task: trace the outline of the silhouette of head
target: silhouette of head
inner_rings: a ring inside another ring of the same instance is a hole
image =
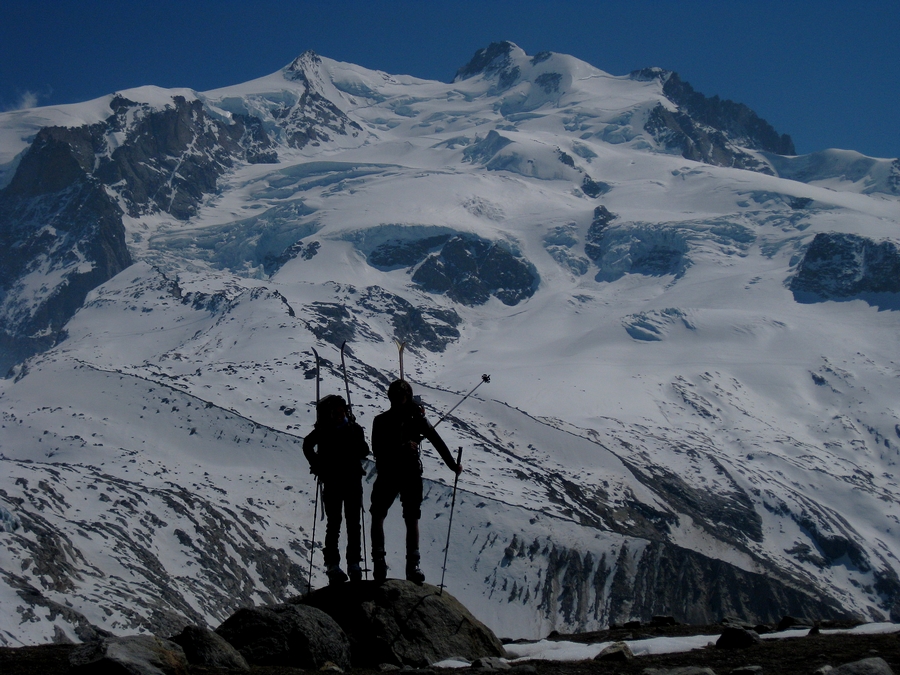
[[[391,383],[387,391],[388,397],[392,405],[400,405],[406,402],[413,400],[413,393],[411,385],[406,380],[396,380]]]
[[[326,396],[320,400],[317,406],[317,421],[324,422],[339,423],[347,416],[347,404],[343,397],[333,394]]]

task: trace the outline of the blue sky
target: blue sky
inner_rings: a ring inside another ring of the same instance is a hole
[[[74,102],[145,84],[205,90],[237,83],[276,71],[308,48],[328,57],[384,71],[446,81],[482,47],[499,40],[512,40],[530,54],[545,50],[571,54],[617,76],[650,65],[676,71],[697,90],[747,104],[782,133],[790,133],[800,154],[835,146],[879,157],[900,157],[900,0],[815,1],[809,0],[741,0],[519,1],[441,2],[383,1],[279,2],[260,0],[50,1],[0,0],[0,109]]]

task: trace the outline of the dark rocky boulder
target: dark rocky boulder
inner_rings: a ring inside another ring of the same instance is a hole
[[[173,642],[149,635],[137,635],[121,637],[108,637],[98,641],[81,645],[69,654],[70,672],[74,674],[94,675],[98,673],[119,673],[131,675],[187,675],[189,666],[188,661],[182,648]]]
[[[808,619],[789,616],[784,616],[778,623],[776,629],[778,631],[783,631],[793,629],[811,628],[814,626],[814,622]]]
[[[509,675],[573,675],[595,673],[628,675],[889,675],[900,666],[900,640],[897,633],[860,632],[833,632],[810,636],[769,639],[745,650],[729,650],[705,648],[675,653],[641,653],[629,661],[606,664],[588,661],[569,663],[536,659],[525,661],[517,659],[511,663],[496,657],[482,657],[472,660],[470,668],[456,671],[460,673],[505,673]],[[0,647],[0,672],[4,675],[71,675],[70,655],[85,646],[70,644],[46,644],[20,647]],[[601,643],[643,639],[622,628],[588,633],[559,634],[554,631],[545,639],[595,645]],[[652,632],[654,637],[710,636],[719,632],[722,627],[714,625],[683,625],[674,627],[659,627]],[[252,673],[300,673],[299,668],[252,667]],[[189,672],[222,675],[234,670],[191,665]],[[402,673],[425,675],[449,670],[405,668]],[[399,666],[383,666],[381,672],[400,671]],[[832,628],[848,628],[852,623],[836,622]],[[106,672],[129,672],[112,665]],[[355,672],[375,673],[374,668]],[[91,673],[103,673],[100,668]]]
[[[634,654],[626,642],[614,642],[614,643],[602,649],[598,655],[593,659],[596,661],[619,662],[629,661],[635,658]]]
[[[900,302],[900,245],[891,241],[877,242],[859,235],[844,233],[818,233],[807,249],[790,284],[796,302],[809,303],[830,300],[863,299],[874,305],[886,305],[890,308],[897,308]]]
[[[742,649],[753,646],[761,642],[761,638],[755,631],[734,626],[726,626],[716,643],[716,647],[720,649]]]
[[[187,626],[177,635],[169,640],[181,646],[189,663],[210,668],[222,668],[249,672],[250,668],[245,658],[228,642],[222,637],[209,629],[197,626]]]
[[[871,657],[839,666],[828,671],[828,675],[893,675],[893,671],[889,664],[881,657]]]
[[[286,604],[273,606],[240,609],[214,631],[236,648],[249,664],[268,666],[287,666],[312,670],[318,670],[330,661],[344,670],[350,666],[350,644],[343,630],[329,615],[311,605]]]
[[[373,667],[384,663],[422,667],[453,656],[459,656],[471,661],[481,657],[504,656],[503,646],[494,634],[449,593],[439,594],[439,589],[428,584],[421,585],[399,580],[390,580],[384,583],[366,582],[325,587],[290,602],[318,608],[332,616],[348,636],[352,649],[354,667]]]

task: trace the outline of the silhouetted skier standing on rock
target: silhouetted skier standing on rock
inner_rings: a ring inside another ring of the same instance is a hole
[[[371,534],[375,581],[383,581],[387,575],[385,551],[384,520],[395,499],[400,496],[406,528],[406,578],[417,583],[424,582],[424,575],[420,569],[419,524],[423,496],[422,467],[418,443],[425,437],[433,444],[448,467],[459,475],[463,468],[453,458],[449,448],[425,417],[423,408],[414,401],[411,385],[404,380],[396,380],[388,388],[388,395],[391,405],[390,409],[374,418],[372,433],[372,449],[376,461],[377,477],[372,491],[370,512],[372,516]]]
[[[338,547],[343,509],[347,525],[347,538],[346,559],[350,581],[361,580],[361,533],[360,520],[362,504],[362,477],[365,473],[360,462],[370,453],[362,430],[349,413],[347,404],[341,396],[329,395],[322,399],[317,406],[317,419],[314,430],[303,440],[303,452],[310,464],[310,469],[322,483],[322,501],[327,520],[324,552],[324,560],[329,583],[339,583],[347,580],[347,576],[340,567],[340,555]]]

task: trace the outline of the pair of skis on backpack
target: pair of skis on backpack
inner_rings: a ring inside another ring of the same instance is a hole
[[[351,422],[355,420],[352,409],[352,404],[350,396],[349,383],[346,366],[345,355],[346,340],[341,344],[341,364],[346,396],[347,404]],[[477,385],[461,398],[452,408],[442,415],[434,425],[436,427],[477,390],[483,383],[490,383],[490,374],[482,374],[481,378]],[[315,348],[312,351],[315,357],[316,365],[316,400],[317,408],[320,401],[320,358]],[[399,380],[404,380],[404,373],[403,358],[406,342],[397,342],[399,356],[400,376]]]

